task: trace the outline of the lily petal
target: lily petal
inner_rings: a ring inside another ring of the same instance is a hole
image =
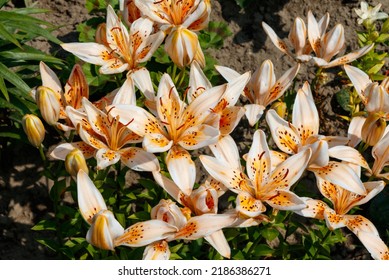
[[[176,232],[177,232],[177,228],[165,222],[158,220],[150,220],[143,222],[139,222],[131,226],[125,230],[123,234],[115,239],[115,246],[119,246],[122,245],[132,247],[142,247],[156,241],[162,240],[167,238]]]
[[[278,190],[273,196],[266,200],[266,201],[272,208],[280,210],[289,211],[293,211],[300,210],[306,208],[306,205],[304,201],[298,196],[292,192],[283,190]]]
[[[367,74],[358,68],[353,66],[348,65],[344,65],[344,67],[345,71],[352,83],[359,96],[364,97],[363,93],[368,84],[372,83],[372,82]]]
[[[200,95],[207,89],[211,88],[212,86],[210,82],[205,75],[197,61],[193,61],[191,64],[189,86],[187,98],[188,98],[188,102],[191,103],[196,97]]]
[[[361,142],[362,138],[362,127],[366,119],[366,118],[357,116],[352,118],[350,124],[349,123],[348,134],[349,141],[348,145],[352,147],[355,147]]]
[[[101,194],[87,174],[81,169],[80,169],[77,175],[77,187],[78,203],[82,217],[91,225],[94,215],[103,210],[107,210],[107,207],[103,198]]]
[[[91,158],[94,154],[96,149],[95,148],[88,145],[85,142],[81,141],[80,142],[64,143],[60,144],[54,148],[54,150],[50,153],[50,157],[54,159],[61,160],[65,160],[66,157],[68,153],[75,149],[79,149],[83,154],[85,158],[86,159]]]
[[[132,78],[127,78],[116,94],[112,102],[112,105],[119,104],[136,105],[136,101],[135,88],[134,83]]]
[[[297,129],[294,128],[293,125],[287,122],[279,116],[275,110],[271,109],[266,113],[266,119],[271,131],[272,137],[278,148],[282,151],[286,153],[291,154],[297,153],[300,142],[299,136],[296,133]]]
[[[366,218],[360,215],[345,215],[346,223],[347,228],[351,230],[354,234],[358,235],[358,232],[362,231],[363,232],[369,232],[376,235],[376,236],[380,236],[379,235],[378,231],[372,222]]]
[[[322,68],[328,68],[346,64],[352,62],[360,57],[361,57],[366,54],[373,48],[374,44],[372,44],[361,48],[357,50],[340,57],[330,62],[325,66]]]
[[[139,171],[147,171],[152,172],[160,170],[160,166],[158,160],[155,155],[137,147],[129,147],[120,150],[120,154],[121,160],[125,165],[134,170]]]
[[[204,237],[204,239],[208,241],[211,245],[213,247],[217,250],[219,254],[226,258],[230,258],[231,254],[231,250],[230,247],[222,230],[218,230],[209,235]]]
[[[329,152],[330,157],[336,158],[340,160],[355,164],[360,166],[371,172],[370,168],[368,164],[362,155],[359,151],[349,146],[336,146],[334,147],[333,147],[328,150]]]
[[[359,231],[357,235],[359,239],[365,247],[370,253],[373,259],[380,260],[388,260],[389,258],[389,250],[385,243],[384,243],[380,237],[373,233],[369,232]]]
[[[196,168],[194,163],[191,158],[190,154],[184,149],[178,146],[173,146],[169,151],[166,157],[167,168],[173,180],[184,194],[190,195],[194,186],[195,181],[196,177]]]
[[[65,50],[73,54],[85,62],[97,65],[105,65],[109,61],[117,59],[113,53],[111,49],[101,44],[95,43],[65,43],[60,46]]]
[[[97,161],[97,169],[100,170],[104,169],[109,166],[116,164],[120,159],[121,158],[120,153],[117,152],[110,149],[102,148],[98,150],[95,157],[96,157]]]
[[[266,210],[266,208],[262,202],[261,200],[257,199],[250,194],[246,192],[242,191],[244,192],[239,192],[237,197],[236,198],[236,210],[243,214],[244,215],[250,217],[255,217],[262,213]]]
[[[319,117],[317,109],[315,105],[309,83],[305,82],[302,88],[298,90],[297,94],[293,108],[292,123],[296,127],[299,134],[302,142],[305,143],[307,139],[311,136],[318,135],[319,131]]]
[[[263,105],[253,104],[247,104],[244,106],[245,110],[245,114],[250,126],[254,126],[259,120],[262,116],[265,110],[265,108]]]
[[[314,173],[317,178],[321,178],[324,180],[328,181],[345,189],[360,195],[366,195],[366,191],[359,177],[347,164],[338,162],[330,161],[328,166],[321,168],[315,169],[311,169]]]
[[[302,209],[295,211],[294,212],[302,216],[309,218],[314,218],[322,220],[324,219],[324,211],[328,208],[329,208],[327,204],[320,200],[313,199],[308,197],[301,197],[300,199],[305,202],[306,207]]]
[[[168,244],[165,240],[160,240],[162,241],[158,241],[146,246],[145,250],[143,254],[143,260],[169,260],[171,252],[170,251]]]
[[[175,239],[195,240],[202,237],[208,236],[213,233],[223,228],[231,226],[237,218],[237,216],[234,212],[233,214],[204,214],[200,216],[196,216],[189,219],[186,225],[178,231],[175,235]]]
[[[183,133],[179,139],[178,144],[185,149],[190,150],[194,150],[216,143],[220,135],[220,130],[214,127],[207,125],[198,125],[200,126],[195,126],[188,129]],[[196,100],[200,98],[199,96]]]
[[[255,184],[266,183],[270,173],[271,169],[271,158],[269,149],[267,144],[266,137],[265,133],[261,130],[257,130],[254,134],[252,144],[248,154],[247,155],[247,164],[246,162],[247,170],[247,174],[251,180],[257,180],[260,181]]]
[[[249,193],[253,194],[254,190],[253,190],[249,179],[240,169],[236,169],[232,168],[226,163],[218,159],[209,156],[201,155],[199,158],[205,168],[212,177],[221,182],[232,191],[236,193],[243,191],[249,192]]]
[[[265,32],[269,37],[275,46],[281,51],[286,54],[290,56],[292,56],[285,42],[279,38],[272,28],[267,24],[264,22],[262,22],[262,26]]]
[[[159,172],[152,172],[154,180],[155,180],[157,184],[161,186],[164,190],[178,202],[183,205],[184,205],[184,199],[185,195],[173,181],[168,178],[164,176]]]
[[[324,212],[324,217],[326,221],[327,226],[330,230],[334,230],[340,228],[345,227],[347,222],[344,215],[340,215],[338,214],[333,210],[329,208],[326,208]]]
[[[209,146],[214,156],[218,159],[226,163],[232,167],[233,169],[237,169],[241,168],[240,159],[238,148],[234,140],[230,135],[227,135],[221,138],[220,138],[218,142]]]

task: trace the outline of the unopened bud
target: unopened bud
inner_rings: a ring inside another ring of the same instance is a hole
[[[45,131],[44,126],[41,120],[36,116],[31,114],[28,114],[23,117],[22,121],[22,125],[30,143],[35,147],[39,147],[43,141],[45,136]]]
[[[377,113],[373,113],[375,114],[370,114],[367,118],[362,127],[362,140],[370,146],[374,146],[382,137],[385,131],[386,125],[386,121]]]
[[[49,125],[55,125],[58,121],[59,118],[61,105],[60,104],[60,96],[50,88],[42,86],[41,86],[37,88],[36,93],[36,102],[43,118]]]
[[[287,108],[286,103],[281,101],[277,101],[272,104],[271,109],[274,109],[281,118],[284,118],[286,114]]]
[[[79,149],[75,149],[68,153],[65,159],[65,167],[67,171],[71,176],[76,177],[79,170],[81,169],[87,173],[88,173],[88,169],[85,158],[81,151]]]

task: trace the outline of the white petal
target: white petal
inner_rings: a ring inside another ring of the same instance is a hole
[[[362,135],[361,133],[362,127],[366,119],[366,118],[357,116],[352,118],[348,129],[348,138],[350,139],[348,145],[352,147],[354,147],[358,145],[360,143],[362,139]]]
[[[348,146],[337,146],[329,149],[329,155],[334,158],[361,166],[369,171],[371,171],[369,166],[365,159],[364,158],[358,150]]]
[[[99,170],[104,169],[109,166],[116,164],[120,159],[120,153],[117,152],[109,149],[103,148],[102,148],[98,150],[95,157],[96,157],[97,161],[97,169]]]
[[[218,230],[211,234],[205,237],[205,238],[219,253],[221,255],[226,258],[230,258],[231,250],[229,245],[226,239],[222,230]]]
[[[302,88],[298,90],[296,98],[293,107],[292,123],[298,130],[301,139],[306,140],[309,136],[313,136],[318,135],[319,129],[319,116],[312,94],[309,83],[305,82]]]
[[[129,147],[120,150],[121,161],[127,166],[132,169],[138,171],[148,171],[150,172],[159,171],[160,169],[159,163],[157,158],[155,155],[137,147]]]
[[[233,214],[204,214],[200,216],[196,216],[189,219],[186,225],[177,232],[175,236],[175,239],[195,240],[202,237],[208,236],[216,231],[220,230],[223,228],[231,226],[237,218],[237,216],[234,212]]]
[[[173,146],[167,154],[166,159],[167,168],[173,180],[184,194],[190,195],[194,186],[195,181],[196,177],[196,168],[194,163],[191,158],[190,154],[185,150],[177,146]]]
[[[372,82],[367,74],[358,68],[353,66],[348,65],[344,65],[344,67],[345,71],[352,83],[357,92],[360,96],[363,96],[363,92],[367,85],[371,83],[373,83]]]
[[[60,45],[65,50],[73,54],[78,57],[82,60],[89,63],[98,65],[102,65],[106,64],[108,60],[112,59],[112,55],[109,54],[113,51],[102,44],[94,43],[68,43]]]
[[[143,260],[169,260],[170,256],[170,250],[168,244],[165,240],[161,240],[153,243],[147,246],[146,246],[145,250],[143,254]]]
[[[380,260],[388,260],[389,258],[389,250],[385,243],[384,243],[380,237],[373,233],[369,232],[360,231],[357,235],[359,239],[366,248],[370,253],[373,259]]]
[[[103,198],[101,194],[87,174],[81,169],[80,169],[77,175],[77,189],[78,203],[80,210],[81,214],[85,220],[90,224],[92,223],[93,216],[102,210],[106,210],[107,207]]]
[[[259,120],[262,116],[264,112],[265,108],[264,106],[256,104],[247,104],[244,106],[245,110],[245,114],[248,120],[250,126],[254,126]]]
[[[162,221],[158,220],[151,220],[143,222],[139,222],[131,226],[124,231],[124,234],[115,239],[115,246],[119,246],[122,245],[132,247],[142,247],[151,243],[168,238],[176,232],[177,232],[177,228]]]
[[[115,97],[112,102],[112,105],[120,104],[135,105],[136,105],[136,99],[134,83],[132,79],[131,78],[127,78],[116,94]]]
[[[226,163],[231,167],[235,169],[239,169],[241,168],[239,151],[238,150],[237,146],[233,138],[229,135],[228,135],[221,138],[220,138],[218,142],[214,144],[209,146],[214,156],[218,159]]]
[[[59,94],[63,92],[61,84],[57,76],[54,72],[54,71],[49,68],[45,63],[41,61],[39,65],[42,83],[43,86],[51,89],[55,92]]]

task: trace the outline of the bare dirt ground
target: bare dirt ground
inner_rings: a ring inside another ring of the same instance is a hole
[[[305,19],[308,10],[312,10],[316,17],[322,17],[326,11],[330,13],[330,28],[337,23],[344,24],[346,41],[348,46],[347,51],[357,49],[355,32],[358,28],[356,21],[356,15],[352,10],[359,6],[359,1],[348,0],[293,0],[255,1],[246,9],[241,9],[236,5],[234,0],[213,0],[212,20],[226,22],[234,35],[228,38],[222,48],[211,52],[218,61],[218,65],[229,66],[239,72],[253,71],[266,59],[271,59],[275,66],[277,76],[292,66],[292,61],[282,55],[272,44],[262,29],[261,22],[265,21],[274,29],[281,38],[286,37],[295,17],[299,16]],[[50,259],[55,257],[51,252],[36,242],[35,238],[43,233],[30,230],[32,226],[43,218],[51,214],[51,202],[48,196],[48,182],[42,177],[38,151],[31,147],[21,146],[17,149],[6,153],[6,157],[0,160],[4,163],[0,170],[0,259]],[[85,1],[81,0],[35,0],[37,6],[50,9],[52,12],[44,16],[46,20],[62,27],[54,32],[62,41],[67,42],[77,41],[78,35],[75,29],[76,25],[89,18],[85,5]],[[321,129],[326,135],[345,134],[345,124],[336,116],[331,105],[333,94],[338,90],[332,84],[328,84],[322,89],[319,107],[323,111],[324,117],[331,121],[324,122]],[[308,64],[299,76],[300,81],[312,80],[312,70]],[[43,41],[36,41],[35,45],[47,52],[51,51],[59,46],[52,46]],[[338,256],[342,258],[355,258],[352,251]],[[389,0],[380,0],[384,7],[389,7]],[[243,131],[240,137],[247,137],[246,142],[251,136]],[[13,1],[15,5],[21,6],[24,1]],[[375,5],[377,1],[367,1]]]

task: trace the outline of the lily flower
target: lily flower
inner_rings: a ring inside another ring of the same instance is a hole
[[[77,184],[78,202],[81,214],[85,221],[91,226],[87,233],[86,239],[91,244],[99,248],[106,250],[114,250],[115,247],[122,245],[134,247],[141,247],[161,239],[165,239],[168,235],[176,232],[178,229],[166,223],[158,220],[154,220],[136,223],[125,230],[122,226],[115,218],[114,214],[108,210],[103,198],[99,191],[85,172],[81,169],[78,173],[77,178]]]
[[[181,100],[177,90],[174,85],[172,80],[168,74],[164,74],[160,81],[157,95],[156,112],[156,116],[154,116],[142,108],[131,105],[116,105],[109,107],[111,116],[120,116],[120,121],[137,134],[143,137],[143,146],[145,150],[151,153],[162,152],[168,151],[166,158],[166,162],[168,170],[173,180],[185,194],[189,195],[194,184],[195,178],[195,166],[188,151],[198,149],[213,144],[219,139],[220,133],[218,122],[209,123],[211,113],[215,114],[212,110],[220,101],[224,93],[235,89],[239,91],[243,88],[242,83],[246,78],[244,75],[233,83],[211,88],[207,90],[188,104]]]
[[[303,198],[308,206],[302,210],[294,211],[302,216],[325,220],[328,228],[332,230],[339,228],[346,227],[359,237],[365,233],[370,233],[378,238],[378,232],[374,225],[366,218],[360,215],[356,215],[346,214],[354,207],[366,203],[384,189],[385,183],[382,181],[375,181],[363,183],[366,192],[362,195],[357,194],[329,181],[316,176],[317,181],[317,185],[322,195],[332,203],[332,208],[323,201],[310,198]],[[356,170],[354,169],[358,177],[360,176],[360,168]],[[368,246],[367,248],[370,252],[368,242],[363,243]]]
[[[307,29],[304,20],[299,17],[296,17],[293,24],[288,36],[289,41],[293,48],[294,52],[292,50],[284,40],[280,39],[274,31],[269,25],[262,21],[262,25],[265,32],[269,37],[274,45],[282,52],[291,57],[298,62],[305,62],[309,61],[313,57],[311,56],[312,48],[307,39]],[[329,19],[329,15],[327,12],[326,15],[322,17],[319,23],[320,28],[325,30],[327,27]]]
[[[316,20],[311,11],[308,11],[308,17],[307,15],[308,25],[308,39],[313,50],[316,56],[312,58],[317,66],[324,68],[328,68],[346,64],[351,62],[366,54],[373,48],[374,44],[363,47],[360,49],[337,58],[331,61],[331,59],[339,53],[344,47],[345,40],[344,35],[344,29],[342,25],[338,24],[329,31],[325,33],[323,31],[322,25]]]
[[[204,55],[200,46],[197,34],[195,32],[203,29],[208,25],[211,8],[210,0],[188,0],[184,1],[178,0],[163,0],[159,1],[149,0],[135,0],[136,5],[144,16],[146,16],[159,25],[161,30],[165,31],[168,35],[165,42],[165,49],[175,64],[181,68],[185,67],[195,60],[204,68],[205,62]]]
[[[97,168],[102,169],[114,164],[120,160],[127,166],[132,169],[140,171],[154,171],[159,170],[159,164],[157,159],[153,154],[149,153],[138,147],[126,147],[127,144],[138,143],[142,141],[141,137],[130,130],[118,120],[121,118],[117,116],[111,119],[107,114],[97,108],[90,102],[84,98],[82,102],[85,113],[82,113],[67,106],[67,113],[70,117],[80,136],[84,143],[95,149],[95,156],[97,160]],[[62,159],[66,152],[70,144],[61,144],[50,154],[55,158]]]
[[[234,223],[237,215],[231,214],[204,214],[192,217],[187,212],[186,208],[180,208],[172,200],[161,200],[159,204],[154,207],[151,211],[151,217],[156,220],[160,220],[165,222],[172,226],[178,228],[178,231],[173,235],[168,236],[165,240],[161,240],[153,243],[147,246],[144,252],[143,259],[168,259],[170,256],[170,251],[168,246],[168,242],[179,239],[190,240],[195,240],[199,238],[204,238],[209,241],[211,245],[217,249],[217,243],[212,243],[213,239],[208,239],[212,235],[216,237],[215,233],[222,235],[225,243],[229,251],[229,246],[225,238],[221,229],[229,226]]]
[[[101,65],[100,73],[107,74],[121,73],[127,70],[136,70],[139,64],[147,61],[162,42],[164,38],[163,32],[153,33],[153,22],[146,18],[140,18],[132,23],[129,32],[120,20],[110,5],[107,8],[106,35],[106,44],[95,43],[91,42],[85,43],[67,43],[61,45],[63,49],[72,53],[84,61],[96,65]]]
[[[374,21],[388,18],[388,14],[379,11],[382,5],[381,3],[378,4],[374,7],[369,6],[368,2],[362,1],[361,2],[361,8],[359,9],[354,9],[354,10],[359,17],[358,22],[358,24],[363,24],[365,21],[367,26],[373,23]]]
[[[361,70],[355,67],[349,65],[345,65],[344,68],[361,100],[364,105],[368,115],[362,127],[361,134],[363,141],[373,147],[383,135],[386,127],[386,123],[389,119],[389,76],[379,84],[371,81],[368,75]]]
[[[227,90],[224,93],[217,105],[211,108],[213,115],[218,119],[221,138],[230,134],[238,124],[245,112],[244,108],[240,106],[235,106],[243,90],[250,78],[250,73],[246,72],[245,74],[241,75],[237,73],[235,77],[228,81],[231,85],[236,84],[236,86],[232,86]],[[189,103],[202,94],[206,90],[210,89],[212,86],[196,61],[194,61],[191,65],[188,95],[188,99]]]
[[[280,98],[291,84],[293,80],[296,76],[300,68],[300,64],[297,64],[288,70],[277,80],[274,71],[273,63],[269,60],[265,60],[257,70],[253,74],[244,91],[244,96],[246,96],[250,103],[244,106],[246,111],[245,113],[250,125],[253,126],[257,123],[263,114],[266,107],[276,100]],[[237,72],[229,68],[217,66],[216,68],[228,82],[240,75]]]
[[[56,125],[60,130],[67,131],[74,129],[74,128],[69,118],[66,113],[66,107],[70,106],[77,110],[81,108],[81,99],[84,97],[89,99],[89,88],[84,74],[80,65],[76,64],[73,68],[66,84],[63,88],[55,72],[47,66],[44,62],[40,62],[40,72],[42,81],[42,85],[35,89],[31,92],[35,99],[45,120],[51,125]],[[64,121],[64,123],[58,121],[60,120]]]
[[[305,207],[305,203],[296,195],[290,191],[290,187],[300,178],[308,164],[311,153],[310,148],[290,157],[281,163],[274,169],[272,169],[271,154],[266,141],[266,137],[263,131],[259,130],[255,132],[252,145],[247,156],[247,176],[241,169],[235,169],[217,158],[201,155],[200,159],[204,167],[212,177],[221,182],[232,191],[238,194],[236,201],[236,210],[247,219],[255,218],[261,215],[266,209],[265,202],[274,209],[285,210],[297,210]]]
[[[296,154],[309,147],[312,151],[312,156],[308,165],[308,169],[319,174],[329,180],[334,180],[343,187],[348,188],[347,185],[357,185],[358,180],[354,175],[351,169],[346,166],[340,165],[335,162],[330,161],[330,157],[334,157],[338,159],[343,160],[357,164],[369,170],[369,166],[360,153],[352,147],[341,145],[346,143],[350,140],[345,137],[331,136],[333,137],[325,136],[319,134],[319,117],[308,82],[306,82],[301,89],[299,89],[293,106],[292,123],[288,122],[283,119],[272,109],[268,111],[266,117],[274,142],[281,151],[288,154]],[[359,188],[354,190],[358,193],[363,193],[363,187],[359,183]],[[346,181],[353,180],[354,184]]]

